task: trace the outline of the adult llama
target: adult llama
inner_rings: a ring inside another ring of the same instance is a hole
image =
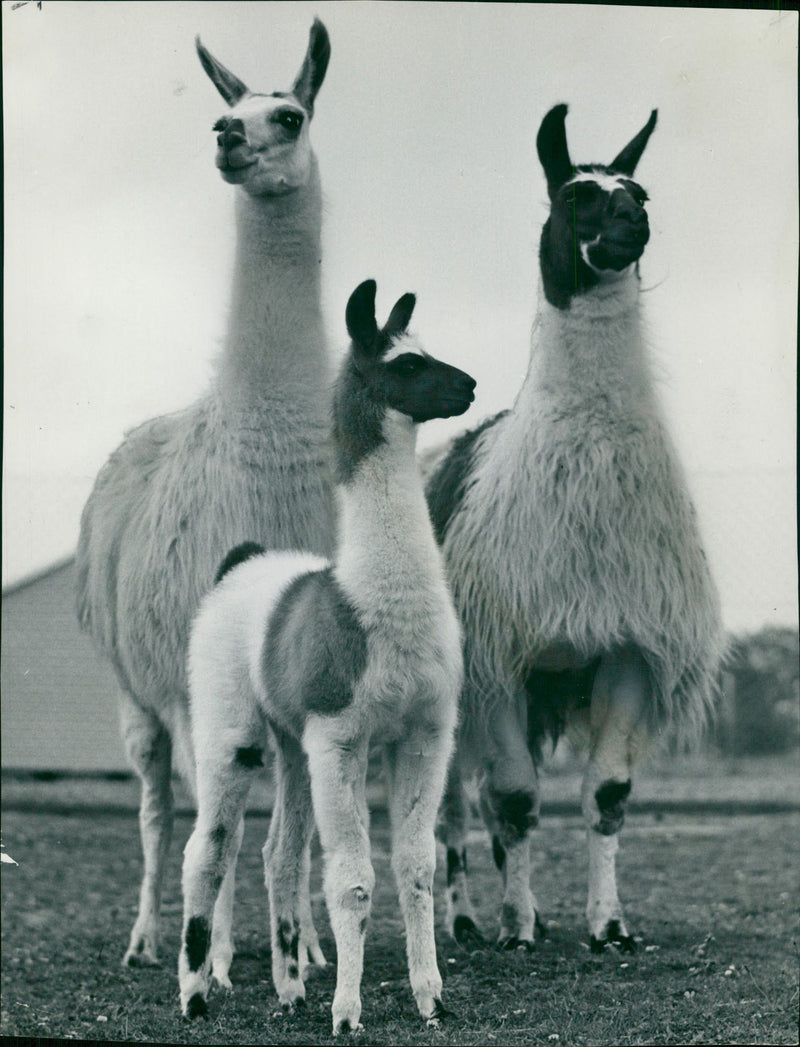
[[[724,646],[718,598],[701,545],[693,506],[656,398],[642,327],[638,263],[649,237],[645,189],[632,177],[656,123],[656,112],[610,164],[572,165],[565,133],[566,105],[557,105],[546,114],[536,140],[552,206],[540,239],[541,302],[533,328],[528,372],[514,406],[456,441],[429,481],[428,499],[466,636],[463,723],[444,808],[441,832],[447,848],[448,916],[451,931],[462,940],[478,934],[467,890],[463,777],[476,769],[481,773],[481,809],[492,836],[494,858],[504,880],[499,941],[505,948],[532,948],[538,908],[530,887],[529,838],[538,818],[536,767],[543,741],[566,728],[588,740],[589,756],[581,797],[589,848],[588,924],[592,951],[635,948],[617,893],[615,859],[634,767],[652,739],[671,728],[689,734],[699,731],[711,708]]]
[[[157,964],[160,895],[172,824],[171,771],[174,763],[193,792],[194,770],[189,724],[186,658],[190,623],[202,596],[213,584],[221,550],[253,538],[277,548],[301,548],[325,555],[332,549],[334,525],[327,424],[331,376],[320,303],[321,192],[318,165],[309,140],[309,126],[331,53],[327,30],[315,19],[299,74],[289,92],[254,93],[196,41],[201,64],[230,108],[217,122],[216,165],[224,181],[236,187],[236,249],[228,328],[211,387],[203,398],[181,412],[153,419],[130,432],[100,472],[83,513],[77,556],[78,580],[77,605],[81,625],[111,661],[121,687],[121,725],[127,755],[141,781],[140,826],[144,864],[138,912],[123,962],[132,965]],[[231,943],[219,942],[216,947],[215,975],[226,985]],[[232,906],[232,873],[220,904]]]

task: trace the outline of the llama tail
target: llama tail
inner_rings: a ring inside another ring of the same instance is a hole
[[[216,574],[214,581],[215,585],[219,583],[227,573],[235,567],[249,559],[264,554],[265,548],[257,543],[248,541],[240,544],[229,551],[220,565]]]

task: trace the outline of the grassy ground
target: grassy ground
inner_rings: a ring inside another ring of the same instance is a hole
[[[388,862],[386,815],[378,811],[373,818],[373,857],[378,881],[367,945],[360,1044],[473,1044],[544,1045],[719,1043],[798,1043],[798,870],[800,866],[800,814],[718,816],[633,814],[625,827],[619,861],[621,889],[634,933],[642,937],[636,956],[592,956],[585,945],[584,918],[586,864],[583,825],[576,817],[544,818],[534,842],[534,884],[551,931],[532,956],[500,953],[492,947],[468,954],[449,939],[439,921],[437,935],[445,1004],[454,1013],[438,1030],[427,1028],[416,1014],[407,980],[402,929]],[[250,815],[240,865],[236,924],[237,954],[232,971],[235,992],[212,995],[209,1020],[189,1024],[178,1017],[176,963],[180,918],[179,859],[192,822],[182,817],[177,824],[164,903],[163,970],[127,971],[119,966],[132,921],[141,865],[135,819],[87,811],[70,816],[14,810],[4,815],[3,844],[19,865],[2,865],[2,1034],[203,1043],[331,1044],[329,1011],[335,979],[335,964],[311,977],[306,1011],[289,1017],[279,1013],[269,977],[266,901],[259,858],[269,819]],[[486,932],[496,933],[499,882],[484,835],[476,829],[470,843],[472,882],[481,922]],[[320,892],[318,861],[313,885],[316,919],[329,962],[336,957]]]

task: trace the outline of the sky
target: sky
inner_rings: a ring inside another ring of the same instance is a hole
[[[430,446],[512,403],[524,376],[538,292],[537,242],[547,211],[546,185],[534,149],[539,122],[553,103],[568,102],[567,133],[574,162],[608,162],[658,108],[659,122],[636,173],[649,192],[652,236],[641,265],[645,312],[661,401],[687,472],[731,630],[796,622],[795,431],[797,276],[797,13],[585,5],[385,2],[48,2],[19,5],[5,1],[3,15],[5,214],[5,359],[3,491],[3,581],[9,585],[72,553],[82,508],[100,466],[128,429],[149,417],[187,405],[205,390],[225,327],[233,250],[233,193],[215,171],[213,123],[226,108],[194,54],[194,35],[255,91],[289,89],[303,58],[312,18],[320,16],[331,34],[332,58],[310,128],[324,191],[324,305],[334,352],[345,347],[344,306],[351,289],[368,276],[378,280],[378,313],[408,289],[418,294],[414,326],[429,351],[469,371],[478,380],[477,402],[467,417],[423,426],[419,446]]]

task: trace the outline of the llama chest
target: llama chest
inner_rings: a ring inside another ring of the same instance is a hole
[[[658,422],[612,420],[590,412],[585,415],[537,416],[528,427],[525,442],[517,441],[513,450],[499,439],[486,450],[475,480],[448,531],[445,549],[458,605],[471,639],[504,652],[502,659],[530,663],[547,647],[574,651],[582,661],[616,644],[635,638],[645,647],[663,646],[667,633],[675,645],[690,644],[699,622],[707,620],[715,595],[699,539],[693,509],[669,441]]]
[[[409,615],[402,636],[394,631],[372,630],[367,634],[368,658],[366,668],[354,691],[354,708],[362,709],[375,742],[396,740],[421,723],[440,723],[454,720],[462,679],[462,656],[459,624],[449,600],[430,615],[420,611],[413,621]]]

